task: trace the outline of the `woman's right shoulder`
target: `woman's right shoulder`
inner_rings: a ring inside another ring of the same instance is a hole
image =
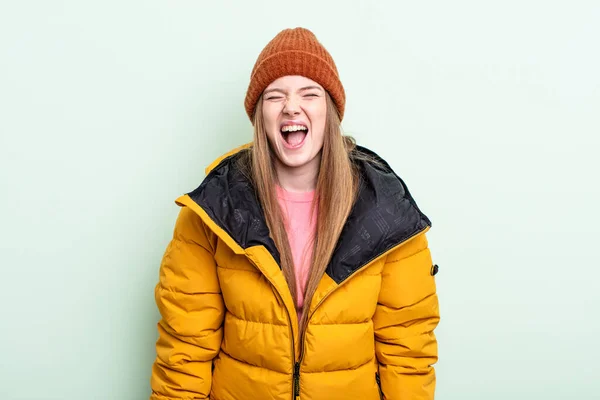
[[[218,157],[213,161],[206,167],[205,172],[207,176],[224,162],[227,161],[236,156],[242,156],[248,153],[248,151],[253,143],[247,143],[237,147],[225,153]]]
[[[248,198],[254,191],[249,174],[249,145],[244,145],[226,153],[215,160],[207,168],[207,174],[199,185],[193,190],[182,195],[175,200],[176,204],[182,207],[179,216],[178,224],[187,232],[200,232],[206,228],[207,221],[202,221],[201,215],[206,214],[210,220],[221,221],[230,218],[231,211],[229,205]]]
[[[230,151],[220,156],[208,165],[205,170],[205,175],[195,188],[185,194],[195,199],[202,197],[209,197],[210,198],[222,196],[230,190],[232,184],[239,188],[239,183],[249,183],[250,169],[251,165],[249,143]]]

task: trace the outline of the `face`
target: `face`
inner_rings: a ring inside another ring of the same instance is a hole
[[[263,105],[262,110],[265,127],[270,145],[276,155],[279,167],[290,168],[314,168],[317,174],[320,158],[320,154],[323,146],[327,109],[325,91],[322,86],[310,79],[300,76],[285,76],[274,81],[263,92]]]

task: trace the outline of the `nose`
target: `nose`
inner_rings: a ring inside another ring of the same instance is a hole
[[[286,101],[284,105],[283,112],[288,115],[296,115],[300,114],[300,107],[298,101],[292,96],[286,100]]]

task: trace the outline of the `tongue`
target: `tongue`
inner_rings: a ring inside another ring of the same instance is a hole
[[[294,132],[289,132],[287,136],[286,140],[290,145],[295,146],[299,145],[303,140],[306,134],[305,132],[301,131],[296,131]]]

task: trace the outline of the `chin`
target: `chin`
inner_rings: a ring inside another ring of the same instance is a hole
[[[297,154],[299,155],[291,155],[293,156],[286,155],[280,158],[280,162],[285,166],[289,168],[297,168],[302,167],[312,162],[315,158],[309,154],[305,155]]]

